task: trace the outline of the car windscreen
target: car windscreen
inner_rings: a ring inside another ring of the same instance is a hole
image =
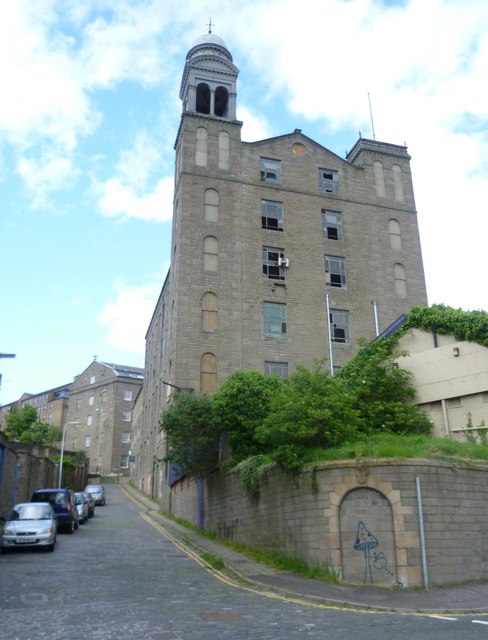
[[[52,512],[50,508],[44,505],[28,504],[30,505],[20,505],[12,510],[12,512],[10,516],[10,520],[31,520],[52,519]]]

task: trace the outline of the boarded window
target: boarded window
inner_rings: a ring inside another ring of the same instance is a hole
[[[202,305],[201,328],[205,331],[214,331],[217,329],[218,313],[218,300],[217,295],[211,292],[206,292],[202,298]]]
[[[210,353],[204,353],[201,358],[200,392],[205,393],[214,393],[217,389],[217,360],[214,354]]]
[[[402,170],[399,165],[393,165],[392,170],[393,174],[394,186],[395,198],[397,201],[404,202],[404,190],[403,185]]]
[[[396,263],[393,268],[395,283],[395,288],[397,296],[402,297],[407,297],[407,292],[406,273],[405,268],[402,264]]]
[[[196,166],[206,167],[207,163],[207,130],[203,127],[199,127],[196,131],[195,163]]]
[[[384,169],[382,163],[376,160],[373,164],[376,192],[378,197],[385,197],[385,190]]]
[[[209,222],[218,222],[219,212],[219,195],[217,191],[213,189],[206,189],[204,197],[204,219]]]
[[[204,240],[203,249],[203,265],[204,271],[211,272],[216,272],[218,269],[218,241],[215,237],[211,236],[207,236]]]
[[[388,228],[390,236],[390,244],[391,248],[399,250],[402,248],[401,235],[401,230],[400,225],[396,219],[390,219],[388,223]]]
[[[230,163],[230,138],[228,133],[224,131],[219,133],[218,142],[218,166],[220,170],[228,170]]]

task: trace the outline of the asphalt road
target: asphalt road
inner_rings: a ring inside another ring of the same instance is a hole
[[[0,556],[0,640],[130,640],[291,640],[309,638],[364,640],[420,638],[429,640],[488,639],[488,619],[474,616],[441,617],[346,611],[318,604],[290,602],[282,596],[261,594],[219,579],[186,553],[184,546],[176,545],[140,515],[142,510],[117,486],[107,486],[107,506],[96,508],[96,515],[73,535],[59,534],[55,553],[23,550]]]

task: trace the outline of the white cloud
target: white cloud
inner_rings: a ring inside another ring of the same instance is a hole
[[[244,106],[240,106],[237,111],[237,118],[243,122],[242,133],[242,140],[249,141],[249,142],[266,139],[272,136],[273,133],[272,128],[264,116],[256,114],[254,111]]]
[[[172,209],[174,182],[174,177],[165,177],[153,184],[153,176],[159,173],[161,166],[161,151],[143,130],[136,135],[133,147],[121,151],[119,160],[115,168],[115,176],[105,181],[94,181],[93,192],[97,195],[100,209],[103,215],[110,217],[121,216],[161,222],[170,220],[172,216]]]
[[[17,165],[17,172],[22,178],[26,189],[31,195],[33,208],[38,208],[47,206],[48,195],[54,191],[58,191],[72,184],[79,174],[79,170],[74,167],[71,158],[61,154],[57,154],[54,149],[49,149],[42,152],[39,158],[23,156],[19,159]]]
[[[107,333],[105,339],[108,344],[121,350],[141,354],[145,352],[145,335],[161,289],[162,280],[152,282],[139,287],[131,287],[124,280],[120,279],[114,283],[115,299],[105,305],[99,316],[98,321],[101,326],[105,327]]]

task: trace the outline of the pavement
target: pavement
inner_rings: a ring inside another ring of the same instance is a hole
[[[122,488],[132,499],[140,505],[145,515],[165,531],[174,542],[188,551],[191,556],[201,558],[206,553],[223,561],[224,567],[214,573],[227,576],[228,581],[238,582],[242,587],[310,604],[328,605],[332,607],[361,610],[440,615],[483,614],[488,615],[488,582],[468,583],[460,585],[430,588],[385,588],[374,586],[359,586],[342,583],[336,584],[317,579],[311,579],[290,572],[280,571],[257,561],[217,541],[206,538],[198,533],[179,524],[161,514],[156,503],[130,485],[125,483]]]

